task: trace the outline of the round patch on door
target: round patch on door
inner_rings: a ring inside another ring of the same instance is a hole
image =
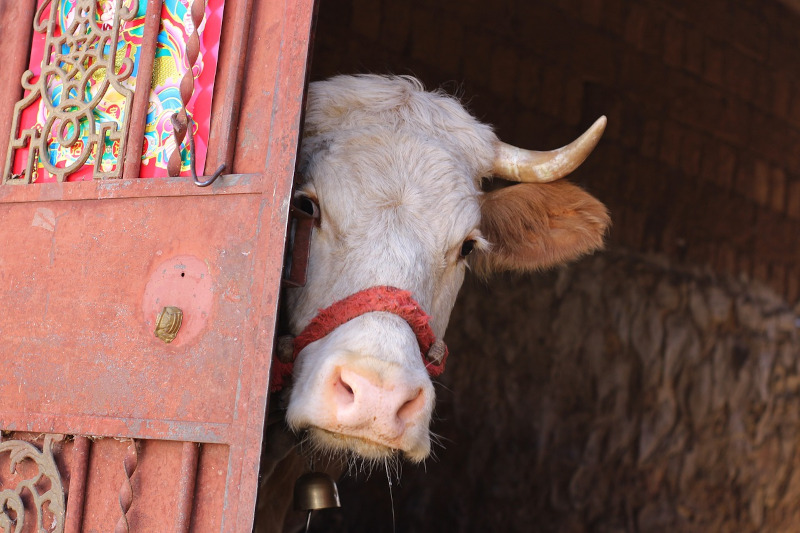
[[[194,256],[184,255],[167,259],[154,269],[145,288],[142,305],[145,323],[149,329],[154,341],[161,342],[155,333],[158,318],[166,308],[179,308],[182,315],[179,326],[174,335],[174,340],[170,341],[172,345],[182,345],[192,340],[204,329],[212,314],[213,300],[213,283],[207,266],[204,261]]]

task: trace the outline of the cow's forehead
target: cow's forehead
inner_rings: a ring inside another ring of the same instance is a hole
[[[325,149],[315,151],[306,167],[306,174],[328,215],[340,224],[343,232],[352,231],[352,226],[362,224],[374,224],[381,219],[387,219],[392,231],[401,230],[404,225],[410,227],[424,225],[440,226],[441,240],[460,239],[467,226],[476,226],[479,220],[478,183],[473,166],[465,160],[461,147],[445,140],[405,128],[371,127],[343,132],[325,142]]]
[[[340,187],[348,187],[360,190],[373,189],[376,195],[386,194],[415,187],[421,187],[435,191],[446,184],[448,188],[463,194],[474,194],[478,191],[476,170],[464,156],[463,148],[454,143],[405,128],[389,128],[372,127],[344,132],[325,141],[326,149],[315,152],[311,157],[311,174],[316,183],[328,182]]]
[[[455,158],[470,169],[468,173],[474,176],[483,176],[491,171],[496,137],[490,126],[475,119],[457,99],[438,91],[426,92],[418,81],[407,77],[366,76],[341,76],[322,82],[311,83],[305,125],[307,136],[321,140],[343,140],[346,136],[359,135],[376,127],[392,134],[407,133],[449,147]],[[317,150],[321,145],[305,139],[304,150]]]

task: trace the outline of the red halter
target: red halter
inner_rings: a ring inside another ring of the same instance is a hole
[[[360,291],[334,303],[325,309],[321,309],[306,327],[294,340],[293,362],[285,363],[273,356],[270,390],[275,392],[281,389],[292,372],[294,361],[299,353],[308,345],[326,336],[341,325],[357,317],[370,312],[389,312],[397,315],[407,322],[417,338],[424,364],[430,376],[437,377],[444,371],[448,350],[444,345],[444,354],[439,364],[429,361],[426,357],[436,338],[429,324],[430,316],[424,312],[408,291],[388,286],[377,286]]]

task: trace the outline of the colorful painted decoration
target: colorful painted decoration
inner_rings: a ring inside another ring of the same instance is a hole
[[[170,117],[181,108],[180,83],[189,66],[186,42],[194,30],[190,10],[193,0],[163,0],[161,24],[152,73],[139,73],[146,0],[40,0],[31,52],[29,82],[25,86],[30,104],[22,110],[18,128],[20,143],[12,164],[13,174],[23,176],[26,171],[26,159],[33,163],[28,182],[72,181],[120,177],[122,166],[120,154],[124,151],[133,90],[138,82],[152,79],[139,177],[167,177],[167,162],[175,149]],[[206,157],[214,79],[217,64],[224,0],[207,0],[203,21],[198,29],[200,37],[200,53],[193,67],[194,90],[187,107],[194,129],[196,165],[201,173]],[[189,174],[188,142],[182,146],[182,174]]]

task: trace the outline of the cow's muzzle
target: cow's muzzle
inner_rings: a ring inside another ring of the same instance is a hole
[[[276,343],[276,350],[273,359],[270,387],[271,392],[276,392],[282,389],[291,375],[296,358],[301,351],[310,344],[326,336],[343,324],[359,316],[372,312],[387,312],[395,314],[407,322],[416,336],[425,368],[431,377],[437,377],[444,371],[448,352],[447,346],[441,339],[437,339],[429,323],[431,318],[420,306],[408,291],[389,286],[376,286],[355,293],[320,310],[299,335],[294,338],[288,336],[280,337]]]

